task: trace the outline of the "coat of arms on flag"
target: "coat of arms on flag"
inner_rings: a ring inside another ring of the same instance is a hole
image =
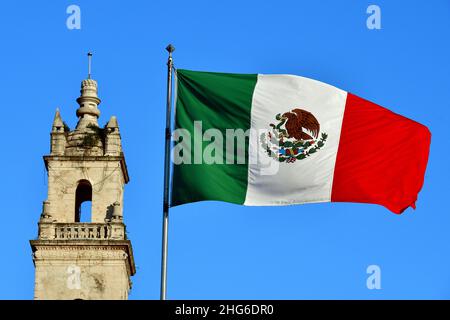
[[[281,162],[292,163],[297,160],[301,160],[306,158],[320,150],[325,144],[328,135],[322,131],[319,139],[320,128],[320,124],[314,115],[310,112],[302,109],[296,108],[289,112],[277,114],[275,118],[278,122],[276,123],[270,123],[271,130],[266,133],[262,133],[260,137],[262,147],[270,157]]]

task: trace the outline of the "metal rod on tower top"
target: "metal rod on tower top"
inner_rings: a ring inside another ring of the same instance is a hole
[[[168,233],[169,211],[169,192],[170,170],[170,151],[171,123],[171,109],[172,87],[172,72],[173,64],[172,53],[175,49],[170,43],[166,48],[169,54],[167,65],[167,96],[166,117],[165,140],[164,181],[163,211],[162,247],[161,272],[161,279],[160,300],[166,300],[167,284],[167,266],[168,244]]]
[[[94,55],[90,52],[88,52],[88,78],[89,80],[91,77],[91,65],[92,55]]]

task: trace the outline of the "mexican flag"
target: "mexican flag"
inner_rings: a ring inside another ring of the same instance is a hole
[[[427,127],[350,93],[318,81],[293,75],[234,74],[190,71],[178,69],[176,73],[176,104],[172,156],[173,165],[171,207],[197,201],[214,200],[254,206],[286,205],[321,202],[353,202],[379,204],[398,214],[411,206],[415,209],[415,202],[422,187],[428,158],[431,135]]]

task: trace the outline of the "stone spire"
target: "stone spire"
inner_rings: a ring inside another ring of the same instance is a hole
[[[57,108],[55,114],[52,126],[52,132],[64,132],[64,125],[63,121],[61,117],[59,108]]]
[[[105,145],[105,155],[112,156],[120,156],[122,151],[121,140],[117,118],[114,116],[112,116],[106,126]]]
[[[100,110],[97,108],[101,101],[98,97],[97,93],[98,89],[97,82],[92,79],[84,79],[81,84],[80,96],[77,100],[77,103],[81,106],[77,109],[76,114],[79,118],[76,130],[84,131],[88,126],[90,124],[98,126],[97,120],[100,115]]]
[[[66,136],[65,132],[64,123],[61,117],[60,113],[59,108],[57,108],[55,114],[52,126],[51,135],[51,154],[54,155],[64,155],[66,144]]]
[[[75,130],[82,131],[90,131],[85,129],[92,125],[99,126],[97,121],[100,114],[98,107],[101,101],[98,97],[98,86],[96,81],[91,78],[91,69],[92,53],[90,52],[87,54],[88,58],[88,74],[87,79],[83,80],[81,84],[80,96],[77,100],[77,102],[80,106],[76,112],[77,117],[80,117]]]
[[[111,129],[111,131],[115,131],[116,128],[118,131],[118,124],[116,116],[111,116],[111,117],[108,123],[107,124],[107,128]]]

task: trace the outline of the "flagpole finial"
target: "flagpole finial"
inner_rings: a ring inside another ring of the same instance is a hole
[[[169,44],[166,48],[166,49],[169,53],[171,56],[172,52],[176,51],[175,50],[175,47],[171,44]]]
[[[92,52],[88,52],[87,54],[88,58],[88,79],[91,79],[91,64],[92,56],[93,56]]]

